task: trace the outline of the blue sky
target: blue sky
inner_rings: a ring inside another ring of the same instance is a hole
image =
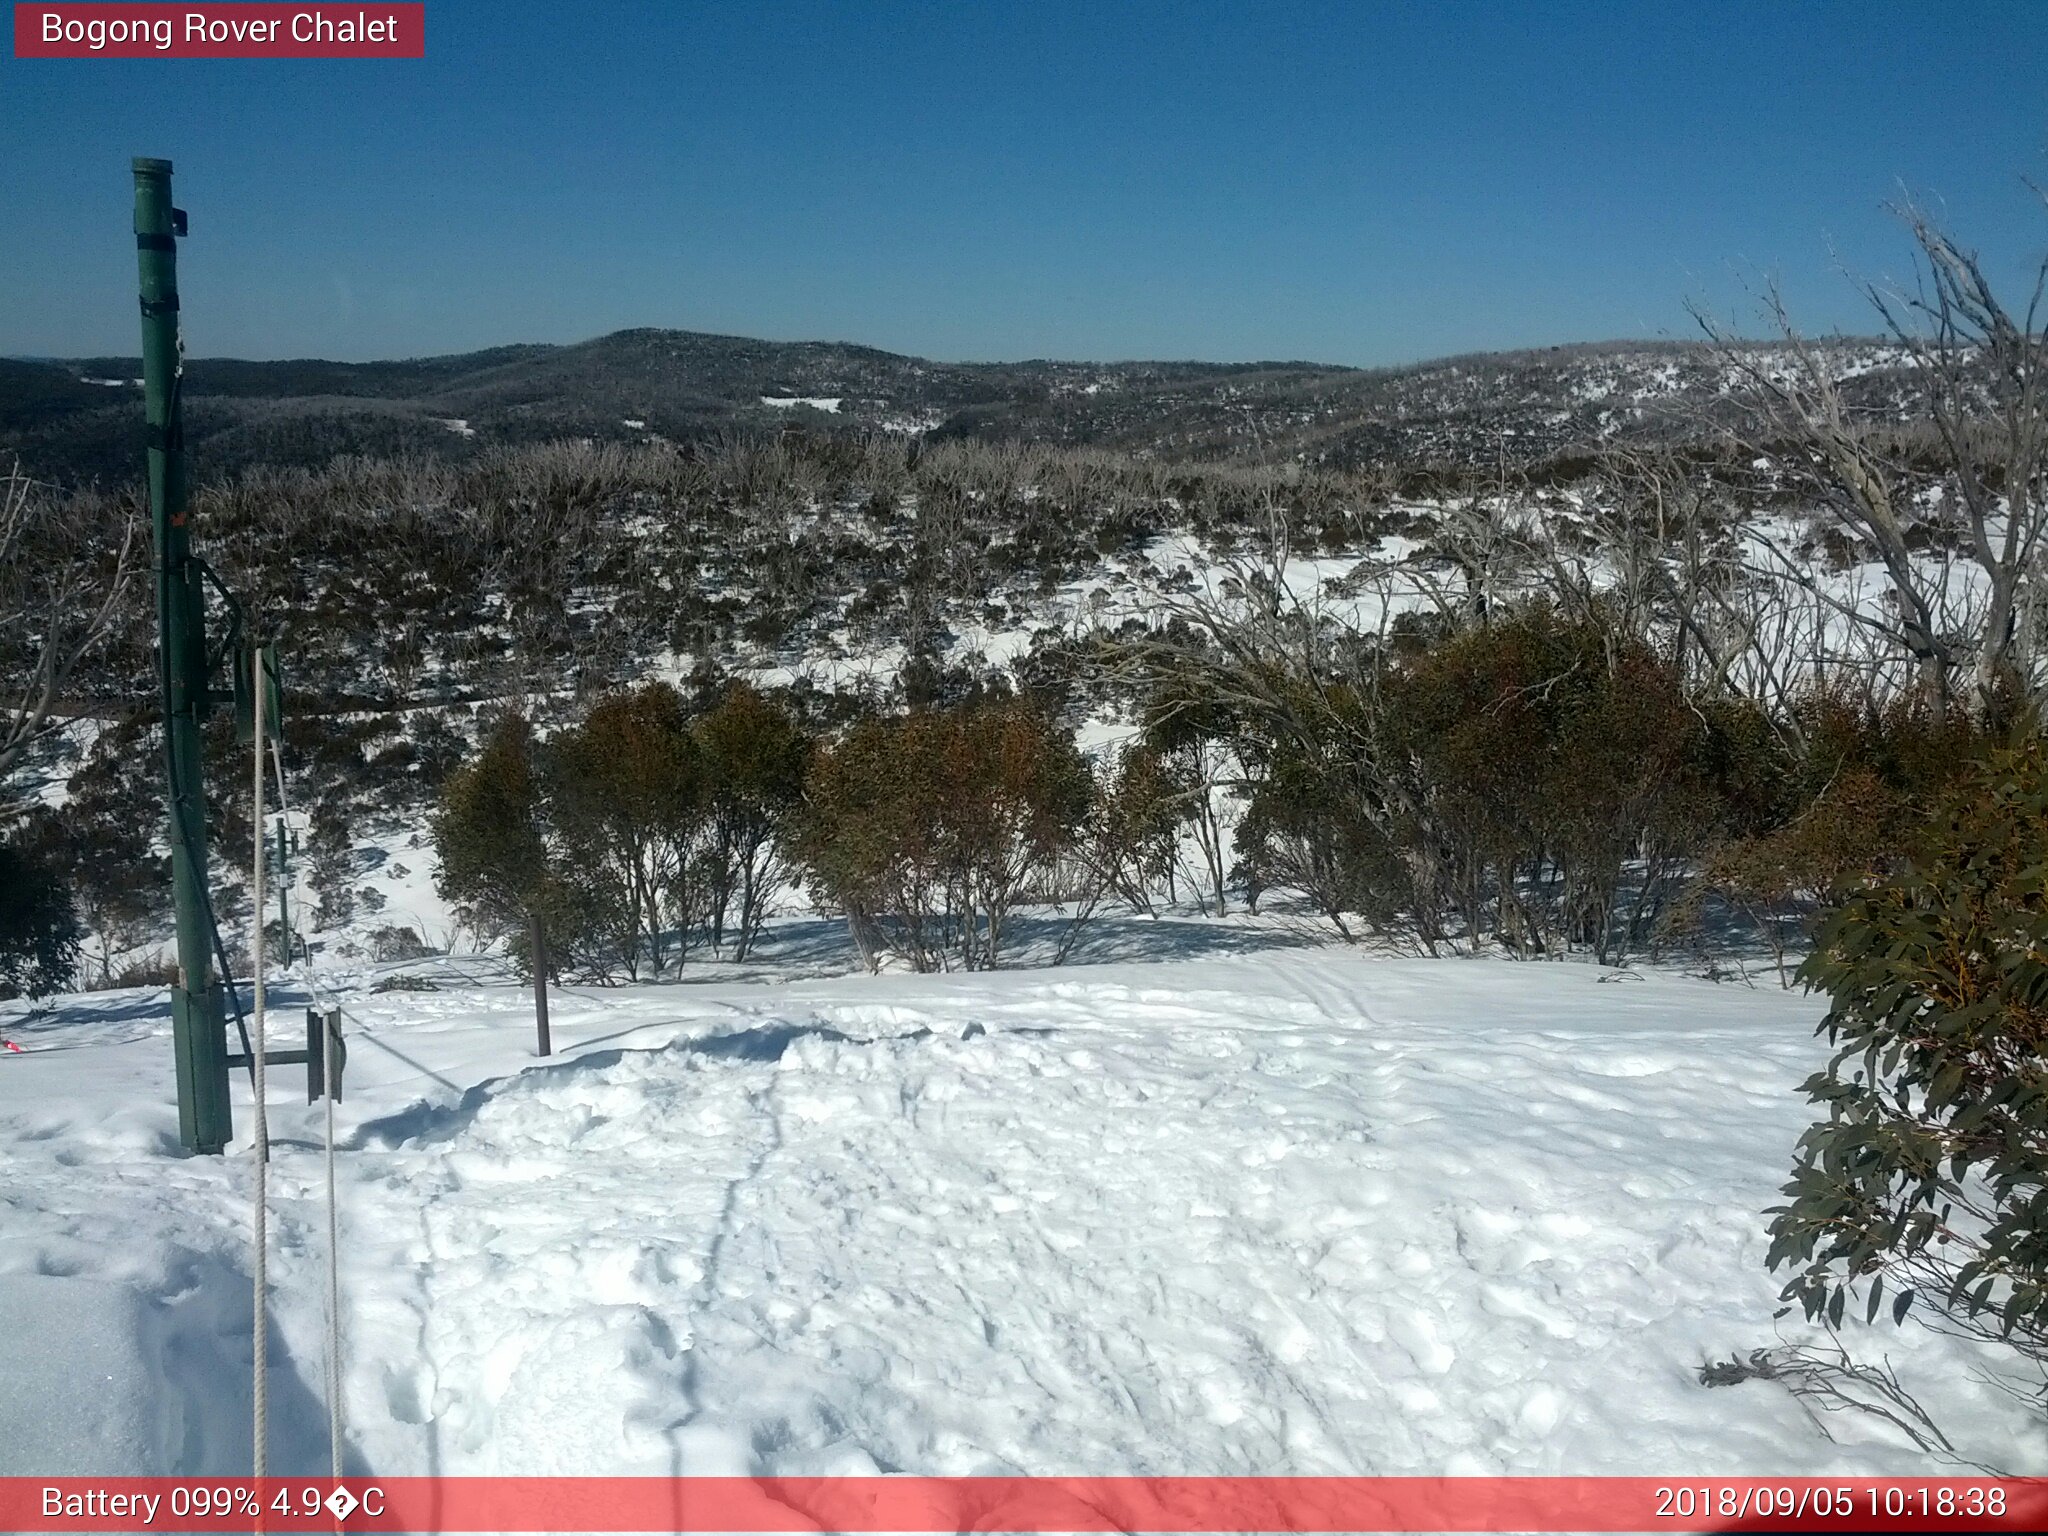
[[[859,342],[941,358],[1306,358],[1359,365],[1568,340],[1688,334],[1688,296],[1726,313],[1744,308],[1743,277],[1774,272],[1809,328],[1870,328],[1841,266],[1873,277],[1903,273],[1909,252],[1882,204],[1903,185],[1929,197],[2011,283],[2048,247],[2048,213],[2021,180],[2048,182],[2048,2],[1821,4],[1116,3],[675,3],[428,0],[426,60],[410,62],[0,61],[0,353],[72,355],[136,349],[128,158],[169,156],[193,230],[180,261],[189,347],[196,355],[373,357],[435,354],[515,341],[571,341],[636,324]]]

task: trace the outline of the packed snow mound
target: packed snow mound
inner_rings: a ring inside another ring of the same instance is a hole
[[[1822,1057],[1815,1000],[1659,972],[1609,981],[1589,967],[1381,959],[1337,950],[1272,950],[1230,959],[1045,971],[628,988],[558,998],[559,1059],[519,1070],[522,995],[508,983],[355,998],[343,1161],[349,1460],[378,1473],[1060,1474],[1901,1473],[1926,1471],[1925,1455],[1867,1415],[1830,1415],[1826,1433],[1774,1382],[1703,1388],[1701,1364],[1776,1343],[1777,1282],[1763,1269],[1764,1219],[1809,1112],[1796,1087]],[[124,1152],[110,1169],[57,1095],[32,1114],[19,1099],[33,1053],[0,1077],[0,1123],[24,1166],[0,1269],[31,1272],[64,1241],[74,1273],[151,1290],[117,1255],[195,1218],[232,1252],[244,1164]],[[1858,1349],[1884,1356],[1971,1454],[2015,1471],[2048,1470],[2036,1429],[1980,1373],[1989,1362],[1912,1323],[1851,1332]],[[278,1368],[319,1381],[318,1151],[283,1107],[276,1116]],[[108,1367],[139,1395],[176,1396],[141,1348]],[[37,1115],[85,1157],[68,1166],[22,1134]],[[51,1470],[62,1446],[0,1447],[7,1470]],[[212,1444],[189,1449],[180,1471],[235,1471]],[[63,1219],[88,1205],[99,1214],[100,1248]],[[99,1054],[162,1052],[163,1041],[113,1040]]]

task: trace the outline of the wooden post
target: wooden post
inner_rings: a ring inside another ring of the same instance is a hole
[[[547,992],[548,958],[543,924],[539,914],[533,913],[529,918],[530,962],[532,966],[539,1056],[546,1058],[551,1055],[551,1047]]]

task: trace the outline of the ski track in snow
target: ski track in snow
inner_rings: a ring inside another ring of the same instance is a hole
[[[1382,959],[1297,949],[1226,961],[565,993],[557,1002],[561,1057],[521,1069],[526,997],[510,985],[358,998],[343,1164],[349,1461],[375,1473],[1805,1473],[1926,1471],[1925,1458],[1871,1420],[1837,1415],[1828,1440],[1778,1386],[1700,1387],[1699,1364],[1776,1341],[1763,1221],[1808,1113],[1796,1085],[1823,1057],[1812,999],[1661,974],[1607,986],[1589,967]],[[119,1470],[231,1471],[247,1397],[247,1162],[175,1157],[167,1037],[90,1011],[0,1076],[0,1144],[11,1167],[0,1246],[0,1295],[91,1332],[113,1298],[140,1312],[112,1379],[184,1362],[178,1379],[146,1381],[177,1429],[0,1427],[0,1466],[36,1472],[72,1438],[125,1436]],[[319,1162],[309,1111],[273,1110],[278,1458],[287,1471],[322,1467]],[[2038,1433],[1972,1374],[1960,1347],[1912,1325],[1868,1333],[1959,1440],[2011,1470],[2048,1470]],[[61,1329],[0,1351],[60,1385],[73,1339]]]

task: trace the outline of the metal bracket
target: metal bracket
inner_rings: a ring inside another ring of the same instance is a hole
[[[308,1038],[308,1102],[312,1103],[323,1097],[330,1097],[337,1103],[341,1102],[347,1050],[341,1026],[342,1016],[339,1007],[324,1012],[309,1008],[307,1012]],[[322,1046],[331,1049],[334,1077],[330,1092],[325,1079],[326,1056]]]
[[[307,1068],[308,1104],[327,1096],[323,1028],[331,1040],[335,1077],[331,1096],[338,1104],[342,1099],[342,1082],[347,1054],[339,1009],[332,1009],[323,1014],[318,1010],[310,1008],[306,1010],[308,1047],[303,1050],[265,1051],[262,1058],[266,1066],[303,1065]],[[230,1067],[250,1067],[253,1062],[253,1053],[232,1053],[226,1058]]]

